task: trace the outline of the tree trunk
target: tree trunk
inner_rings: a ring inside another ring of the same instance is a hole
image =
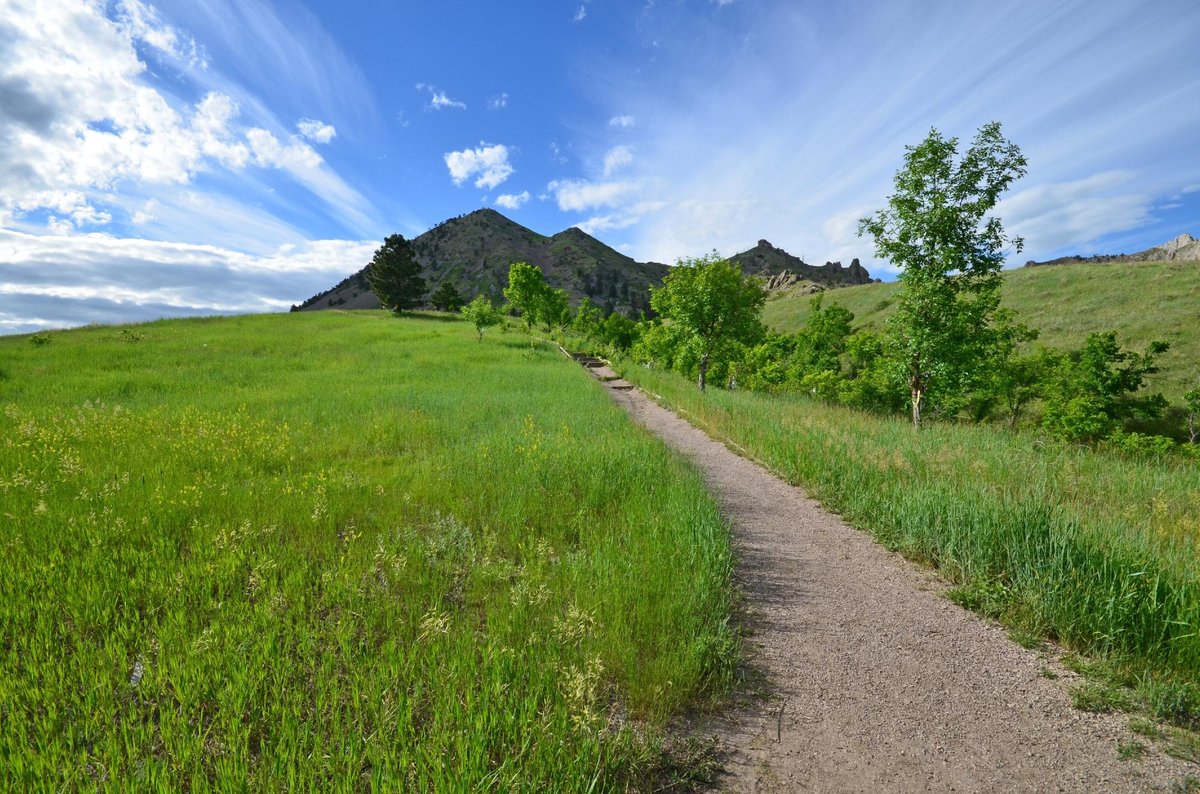
[[[1193,412],[1189,414],[1188,419],[1189,441],[1192,444],[1196,444],[1199,437],[1200,439],[1200,429],[1197,428],[1196,422],[1197,414]]]
[[[919,375],[913,377],[910,381],[912,419],[914,426],[919,429],[921,426],[921,405],[926,387]]]
[[[704,391],[706,387],[706,374],[709,364],[709,354],[707,353],[702,354],[699,365],[698,385],[700,390]]]

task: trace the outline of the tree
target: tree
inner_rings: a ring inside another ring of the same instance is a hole
[[[594,304],[588,297],[583,297],[579,304],[572,325],[572,330],[585,338],[599,340],[601,336],[604,323],[604,314],[602,309]]]
[[[541,295],[536,311],[538,319],[546,324],[547,334],[556,326],[564,326],[570,323],[571,315],[568,295],[565,291],[552,289],[546,284]]]
[[[1110,436],[1122,420],[1133,418],[1157,418],[1166,406],[1166,400],[1159,393],[1139,397],[1135,394],[1143,387],[1145,376],[1159,372],[1154,360],[1169,349],[1167,342],[1153,341],[1142,354],[1120,349],[1114,332],[1090,333],[1081,349],[1065,357],[1048,384],[1042,425],[1053,434],[1071,441],[1098,441]]]
[[[651,306],[698,355],[698,386],[703,391],[706,387],[706,375],[713,360],[726,358],[740,345],[754,345],[765,333],[759,316],[767,294],[758,280],[745,276],[737,266],[721,258],[715,253],[706,256],[682,260],[665,276],[662,288],[652,288]]]
[[[1187,418],[1187,424],[1189,436],[1189,442],[1196,445],[1200,437],[1200,427],[1197,426],[1197,418],[1200,413],[1200,385],[1198,385],[1184,394],[1185,411]]]
[[[461,309],[462,317],[473,324],[478,336],[477,341],[481,341],[486,328],[498,325],[502,320],[500,313],[488,298],[483,295],[477,295],[471,302]]]
[[[435,309],[446,312],[455,312],[460,310],[464,306],[464,301],[458,291],[452,283],[448,280],[442,282],[438,289],[430,296],[430,302]]]
[[[511,306],[518,311],[530,331],[538,317],[548,289],[542,271],[537,267],[521,261],[510,264],[508,279],[508,285],[503,291],[504,296]]]
[[[981,378],[994,344],[993,320],[999,305],[1000,272],[1008,245],[1018,253],[1024,244],[1020,237],[1006,236],[1000,219],[987,215],[1012,182],[1026,173],[1026,160],[1017,146],[1004,138],[997,121],[982,126],[964,155],[958,159],[958,138],[945,138],[934,128],[922,143],[907,148],[903,167],[896,173],[887,208],[859,221],[859,233],[873,236],[877,255],[902,268],[896,311],[889,321],[889,336],[897,365],[902,369],[909,392],[913,424],[920,427],[924,400],[932,392],[936,398],[953,400],[964,396]]]
[[[375,253],[368,269],[368,284],[385,308],[395,312],[415,308],[420,305],[427,288],[409,242],[402,235],[394,234],[385,238],[384,243]]]

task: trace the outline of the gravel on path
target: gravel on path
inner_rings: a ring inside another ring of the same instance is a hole
[[[726,770],[720,787],[732,792],[916,792],[1069,792],[1182,791],[1186,777],[1200,775],[1196,766],[1150,748],[1140,760],[1121,760],[1117,744],[1138,741],[1122,715],[1085,713],[1072,708],[1068,688],[1074,676],[1048,657],[1015,644],[1001,627],[953,604],[942,595],[946,585],[934,574],[889,551],[759,465],[736,454],[629,385],[606,366],[588,366],[618,404],[700,470],[730,525],[738,560],[736,583],[746,600],[749,664],[762,674],[769,695],[743,698],[705,730],[717,735]]]

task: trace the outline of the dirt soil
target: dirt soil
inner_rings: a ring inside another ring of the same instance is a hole
[[[698,467],[729,520],[738,557],[737,584],[745,597],[749,663],[764,684],[765,696],[745,697],[704,731],[716,735],[726,770],[719,787],[733,792],[908,792],[912,791],[1013,792],[1188,791],[1187,776],[1200,776],[1200,769],[1151,747],[1140,760],[1120,760],[1117,743],[1150,742],[1129,732],[1125,715],[1084,713],[1071,707],[1069,688],[1078,678],[1057,663],[1054,654],[1025,649],[1011,640],[1003,628],[951,603],[943,594],[946,586],[932,573],[892,553],[756,463],[739,456],[621,380],[607,366],[588,367],[630,415]]]

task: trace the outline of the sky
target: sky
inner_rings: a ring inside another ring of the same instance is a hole
[[[363,267],[388,233],[413,237],[446,219],[487,206],[544,235],[577,226],[638,260],[668,262],[714,250],[730,256],[765,239],[812,263],[860,258],[873,275],[893,279],[898,272],[857,235],[857,220],[884,205],[905,152],[934,128],[967,144],[979,127],[995,119],[1029,159],[1029,170],[995,209],[1009,230],[1026,240],[1009,265],[1067,254],[1133,252],[1200,229],[1200,59],[1194,55],[1200,8],[1196,0],[1012,2],[968,0],[594,0],[390,2],[291,0],[0,0],[0,333],[179,316],[286,310]]]

